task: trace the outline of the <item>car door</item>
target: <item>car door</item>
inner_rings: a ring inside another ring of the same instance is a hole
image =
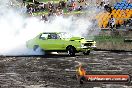
[[[48,34],[44,33],[42,34],[38,37],[38,41],[37,42],[40,48],[42,48],[44,50],[49,50],[51,48],[47,45],[49,45],[48,42],[48,38],[47,40]]]
[[[48,41],[48,45],[51,51],[52,49],[53,51],[56,50],[64,50],[65,49],[64,44],[65,43],[64,40],[63,41],[57,33],[50,33],[48,36],[47,41],[48,39],[47,43]]]

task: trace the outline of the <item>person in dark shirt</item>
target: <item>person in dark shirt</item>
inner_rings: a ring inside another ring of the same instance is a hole
[[[48,21],[47,17],[44,15],[42,15],[41,18],[42,21]]]

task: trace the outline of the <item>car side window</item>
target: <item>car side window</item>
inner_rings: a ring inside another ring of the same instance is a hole
[[[39,39],[46,40],[48,36],[48,34],[41,34],[39,38]]]
[[[60,36],[56,34],[49,34],[48,37],[48,39],[60,39]]]

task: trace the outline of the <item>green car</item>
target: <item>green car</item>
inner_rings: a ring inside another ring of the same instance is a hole
[[[96,42],[91,40],[85,40],[85,38],[81,37],[73,37],[68,34],[69,33],[61,32],[43,32],[45,33],[40,33],[39,35],[32,39],[28,41],[27,40],[26,46],[27,44],[27,48],[33,49],[35,52],[38,48],[45,51],[46,52],[66,52],[69,54],[67,55],[73,56],[76,54],[74,53],[83,52],[84,55],[89,55],[91,49],[92,51],[95,47],[96,49]]]

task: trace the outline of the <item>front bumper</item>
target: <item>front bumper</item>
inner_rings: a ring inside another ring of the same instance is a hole
[[[85,49],[90,49],[88,48],[92,49],[96,48],[96,46],[84,46],[80,48]]]
[[[96,48],[95,44],[94,46],[84,46],[78,47],[78,51],[82,51],[91,50],[97,49]]]

